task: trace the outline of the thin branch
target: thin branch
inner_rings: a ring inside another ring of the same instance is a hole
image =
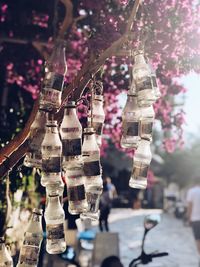
[[[132,29],[134,22],[138,9],[142,2],[142,0],[135,0],[134,5],[134,6],[131,13],[128,21],[126,27],[126,32],[127,34],[130,33],[130,32]]]
[[[58,36],[59,38],[63,39],[65,34],[71,25],[73,21],[73,5],[71,1],[72,0],[59,0],[64,4],[66,12],[65,15],[65,17],[59,31]]]
[[[24,142],[27,140],[30,130],[30,127],[36,115],[38,108],[38,100],[37,100],[34,105],[30,116],[23,130],[10,141],[8,145],[7,145],[0,150],[0,177],[6,175],[9,170],[24,156],[27,151],[28,147],[28,142]]]
[[[47,60],[49,56],[49,54],[46,49],[46,45],[41,44],[36,42],[33,42],[32,44],[34,48],[38,51],[45,60]]]
[[[32,44],[33,42],[37,43],[41,45],[46,45],[46,41],[39,40],[29,39],[12,38],[11,37],[1,36],[0,39],[0,43],[2,42],[3,44],[3,42],[7,43],[22,44],[26,45],[27,44]]]
[[[126,29],[124,34],[109,47],[94,61],[92,61],[92,64],[88,64],[88,62],[83,66],[82,70],[86,71],[82,71],[77,75],[78,79],[76,77],[74,80],[67,88],[63,94],[62,99],[62,103],[61,108],[66,99],[65,93],[71,92],[73,89],[77,87],[77,88],[73,94],[74,99],[79,99],[82,94],[85,88],[89,82],[92,76],[96,74],[101,66],[104,65],[105,61],[109,58],[118,54],[119,51],[121,51],[123,44],[127,41],[128,41],[130,33],[132,29],[136,16],[141,0],[135,0],[133,8],[130,16],[128,20]]]
[[[59,120],[62,118],[63,108],[63,104],[69,95],[73,92],[74,99],[78,100],[79,99],[88,83],[90,82],[92,75],[95,75],[108,58],[117,55],[118,51],[120,51],[124,43],[128,41],[129,37],[136,15],[141,0],[135,0],[133,9],[129,18],[126,29],[125,33],[109,47],[98,57],[96,57],[93,55],[89,58],[88,62],[85,63],[82,68],[69,86],[64,91],[62,97],[62,103],[61,108],[56,115]],[[5,148],[1,149],[0,158],[0,176],[3,176],[24,156],[27,151],[28,147],[28,142],[27,140],[31,125],[34,119],[38,109],[38,101],[35,102],[33,110],[29,119],[25,127],[22,132],[13,139]]]
[[[64,39],[65,32],[69,29],[72,23],[73,19],[73,6],[71,1],[69,0],[59,0],[64,4],[65,8],[66,12],[65,11],[65,16],[59,31],[57,39],[58,38]],[[32,44],[35,48],[43,57],[46,61],[50,56],[46,49],[46,44],[44,44],[36,42],[32,42]]]

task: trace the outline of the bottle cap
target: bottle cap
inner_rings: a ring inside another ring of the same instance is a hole
[[[74,101],[67,101],[65,105],[66,108],[72,108],[76,107],[76,102]]]
[[[34,208],[32,212],[38,215],[42,215],[43,214],[43,210],[41,209]]]
[[[83,133],[86,134],[91,134],[95,133],[95,132],[94,128],[90,127],[86,127],[88,128],[85,128]]]

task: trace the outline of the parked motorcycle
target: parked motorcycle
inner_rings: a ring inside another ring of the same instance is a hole
[[[154,258],[163,257],[163,256],[167,256],[168,254],[167,252],[155,253],[151,253],[149,254],[145,253],[144,248],[145,239],[148,232],[152,229],[159,223],[161,219],[160,215],[156,214],[154,215],[149,215],[145,217],[144,224],[144,228],[145,228],[143,237],[141,251],[141,255],[130,262],[129,267],[136,267],[141,265],[139,264],[146,265],[152,262]]]

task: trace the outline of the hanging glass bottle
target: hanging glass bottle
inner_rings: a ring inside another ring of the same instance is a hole
[[[126,148],[137,148],[139,142],[141,138],[140,139],[139,132],[139,125],[141,114],[141,110],[137,102],[137,97],[135,89],[134,81],[133,80],[130,90],[128,91],[128,95],[126,104],[122,112],[122,132],[121,143],[121,147]]]
[[[86,217],[90,217],[90,218],[95,220],[98,219],[99,215],[98,211],[99,207],[100,195],[101,197],[103,183],[102,181],[101,174],[102,172],[100,162],[100,151],[96,141],[95,133],[93,128],[85,128],[84,131],[84,139],[82,151],[83,151],[83,159],[84,165],[83,170],[84,168],[85,184],[86,196],[88,205],[88,209],[86,213],[82,213],[81,216],[82,218]]]
[[[13,266],[13,261],[11,255],[10,255],[8,250],[5,244],[4,238],[2,237],[0,237],[0,267],[13,267],[14,265]]]
[[[86,211],[87,209],[87,204],[85,190],[84,180],[83,165],[80,163],[75,163],[74,161],[74,164],[69,166],[66,170],[66,175],[67,193],[69,205],[68,209],[71,214],[79,214]]]
[[[41,244],[43,238],[42,221],[42,210],[34,208],[33,211],[31,219],[25,233],[23,244],[20,250],[20,253],[18,262],[17,267],[37,267],[39,256]]]
[[[133,188],[142,189],[146,189],[147,185],[147,178],[149,166],[152,158],[152,156],[150,148],[150,141],[142,138],[137,149],[134,155],[133,162],[133,167],[131,177],[129,182],[129,186]]]
[[[91,123],[91,119],[92,121],[92,125],[95,131],[96,138],[98,146],[101,146],[102,140],[102,136],[103,126],[105,119],[105,113],[103,107],[103,96],[101,95],[94,95],[94,98],[92,103],[92,120],[90,116],[89,118],[88,116],[89,123]]]
[[[47,238],[46,249],[49,254],[59,254],[65,251],[66,250],[66,246],[64,230],[64,220],[65,218],[64,211],[60,203],[59,199],[59,195],[49,195],[48,198],[47,205],[44,216],[45,218],[46,226]]]
[[[62,147],[62,144],[59,135],[57,122],[54,120],[48,120],[46,124],[46,131],[42,144],[41,148],[42,154],[42,169],[41,184],[44,186],[51,183],[58,182],[62,183],[61,172]]]
[[[153,124],[154,122],[155,113],[152,105],[148,107],[145,107],[141,108],[140,128],[140,134],[141,138],[145,138],[151,141],[152,139]]]
[[[138,52],[135,56],[134,61],[135,59],[135,64],[134,64],[132,73],[134,81],[135,81],[136,89],[138,97],[138,102],[139,106],[148,106],[152,105],[155,101],[156,99],[153,88],[152,84],[151,75],[151,71],[148,65],[145,60],[143,53]]]
[[[41,144],[44,138],[45,133],[46,113],[44,110],[39,109],[36,115],[35,119],[32,124],[30,128],[29,146],[28,151],[24,160],[24,165],[28,167],[32,167],[41,168],[42,162],[41,148]]]
[[[60,107],[61,103],[61,96],[63,88],[64,82],[64,78],[66,74],[67,70],[67,65],[65,55],[65,41],[60,39],[56,41],[52,54],[47,62],[46,67],[46,72],[44,80],[44,86],[41,91],[40,98],[40,108],[42,108],[49,111],[52,110],[56,110]]]
[[[62,161],[63,168],[69,167],[74,161],[78,162],[82,160],[82,127],[79,121],[76,111],[76,106],[74,101],[68,101],[65,107],[65,110],[63,120],[60,127],[60,131],[63,149],[63,163]]]

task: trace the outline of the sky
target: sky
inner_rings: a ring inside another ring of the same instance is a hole
[[[190,134],[197,136],[198,136],[198,132],[200,131],[200,74],[192,73],[190,73],[190,74],[181,78],[180,81],[184,86],[187,90],[187,91],[184,98],[184,103],[185,101],[183,108],[186,114],[186,125],[184,125],[185,136],[187,136]]]

